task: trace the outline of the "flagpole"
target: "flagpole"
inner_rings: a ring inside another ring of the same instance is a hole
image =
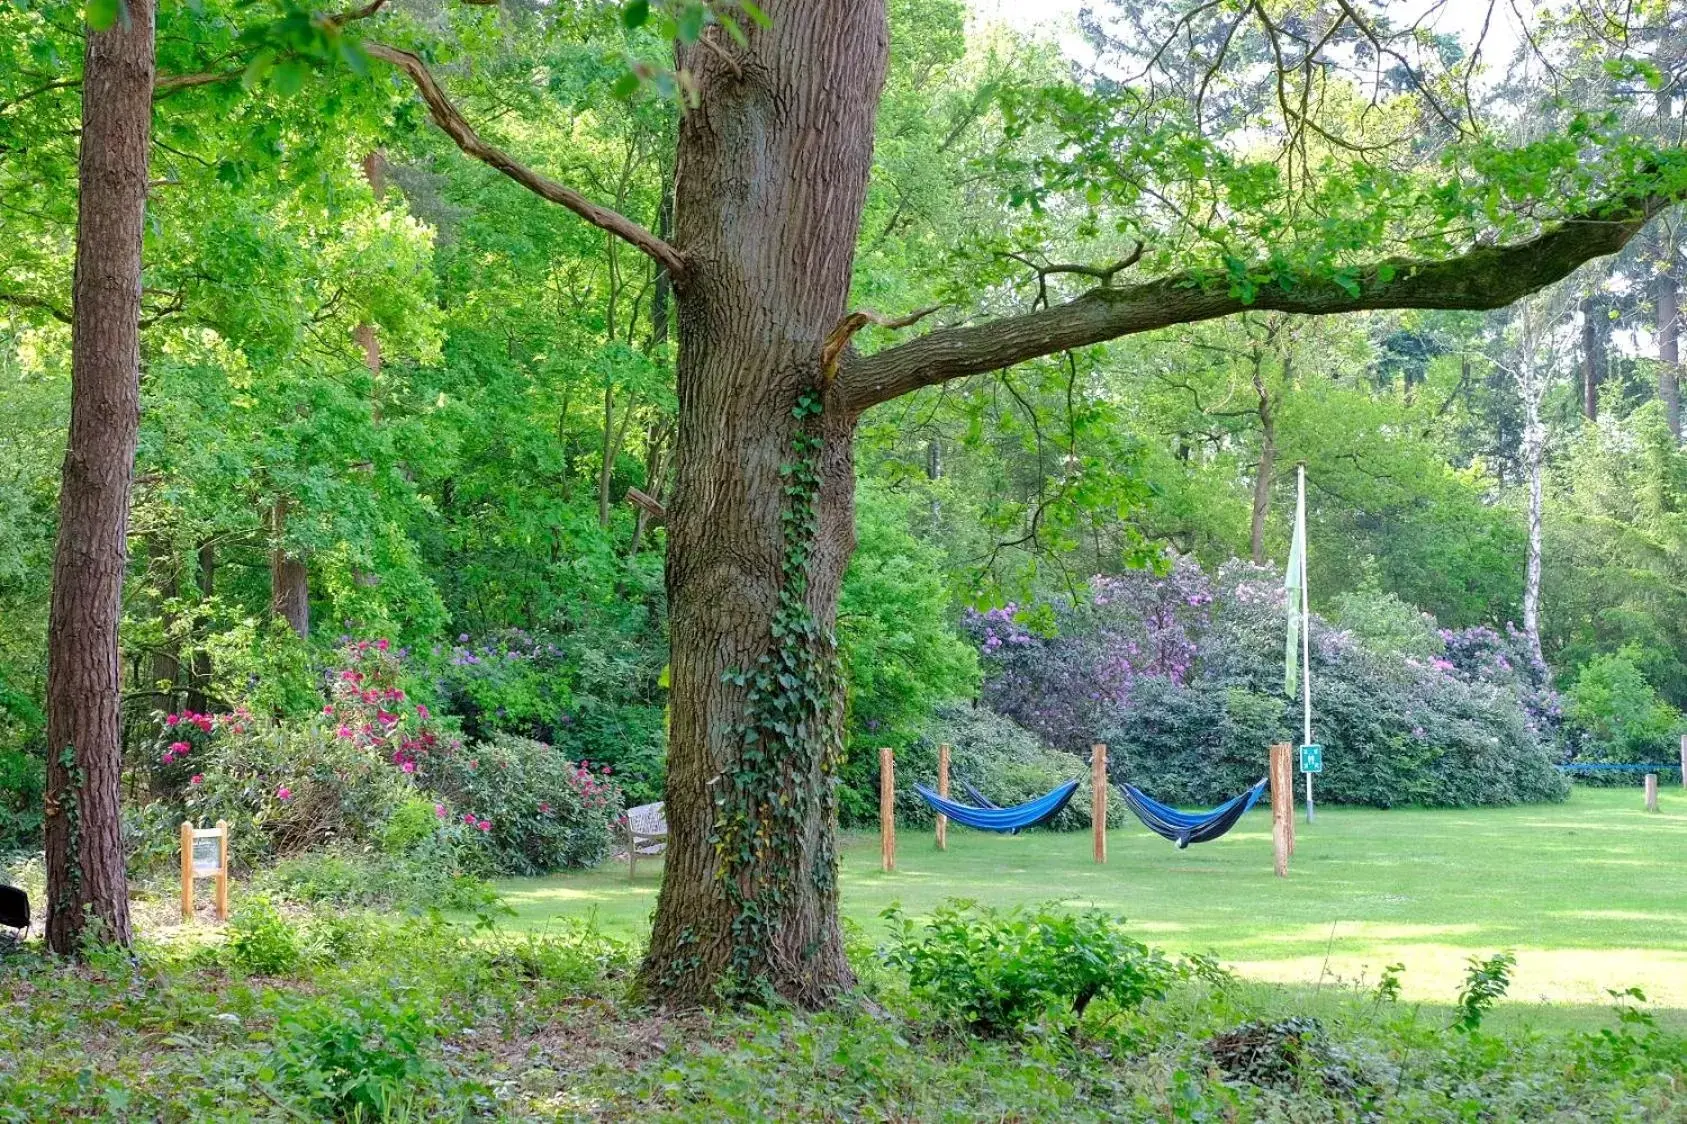
[[[1312,745],[1309,647],[1310,625],[1307,574],[1305,523],[1305,467],[1303,463],[1297,466],[1298,488],[1297,519],[1300,525],[1296,529],[1302,540],[1300,583],[1301,587],[1302,645],[1303,745]],[[1312,772],[1306,772],[1306,817],[1309,824],[1315,821],[1315,809]]]

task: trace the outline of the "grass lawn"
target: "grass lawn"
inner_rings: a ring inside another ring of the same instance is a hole
[[[877,834],[850,834],[842,841],[842,905],[845,916],[872,935],[882,929],[879,912],[895,902],[916,917],[947,897],[969,897],[1001,906],[1055,899],[1123,914],[1140,938],[1174,952],[1210,952],[1247,977],[1315,987],[1376,976],[1389,963],[1404,962],[1406,998],[1449,1003],[1455,995],[1467,955],[1510,949],[1519,957],[1510,1000],[1608,1006],[1607,988],[1640,987],[1671,1024],[1687,1021],[1687,792],[1664,788],[1659,815],[1645,813],[1639,788],[1578,789],[1565,805],[1457,810],[1322,808],[1315,825],[1300,824],[1290,879],[1272,876],[1269,811],[1257,809],[1224,839],[1183,851],[1135,826],[1110,833],[1108,865],[1092,863],[1089,832],[1002,837],[951,827],[948,852],[936,852],[929,832],[901,831],[896,872],[880,872]],[[500,883],[518,929],[542,930],[555,918],[595,914],[606,931],[631,937],[645,933],[661,876],[661,862],[640,863],[637,882],[629,886],[625,864],[612,863],[589,872]]]

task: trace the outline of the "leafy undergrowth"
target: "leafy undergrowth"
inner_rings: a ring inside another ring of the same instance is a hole
[[[542,936],[512,937],[443,921],[328,912],[300,916],[248,899],[223,940],[143,942],[134,958],[104,950],[83,967],[51,961],[31,945],[0,956],[0,1120],[715,1120],[1658,1121],[1687,1119],[1687,1037],[1652,1025],[1636,993],[1617,995],[1608,1027],[1592,1032],[1491,1031],[1478,1014],[1457,1034],[1446,1012],[1397,1003],[1389,987],[1322,996],[1313,1018],[1291,992],[1234,980],[1204,961],[1185,971],[1155,971],[1156,987],[1105,990],[1076,1015],[1063,986],[1048,988],[1050,1003],[1003,1034],[976,1036],[927,987],[911,990],[892,949],[852,948],[863,982],[855,998],[836,1012],[661,1013],[631,1006],[623,996],[638,951],[582,923]],[[1116,973],[1150,963],[1141,947],[1111,939]],[[979,933],[1029,933],[1017,919],[979,920]],[[967,986],[1008,986],[988,957]]]

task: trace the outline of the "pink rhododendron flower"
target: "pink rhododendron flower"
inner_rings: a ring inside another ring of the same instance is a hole
[[[162,763],[167,765],[173,763],[176,756],[174,751],[167,749],[162,756]]]
[[[334,712],[334,706],[331,704],[323,706],[323,715],[332,715]]]
[[[463,819],[464,823],[472,825],[476,823],[476,817],[471,813],[465,813]]]
[[[203,781],[203,774],[195,774],[190,779],[189,784],[195,786],[200,785]]]
[[[165,720],[165,724],[169,727],[174,727],[178,725],[180,721],[180,716],[176,714],[169,714]]]
[[[447,814],[447,808],[442,804],[436,804],[434,808],[436,816],[440,818],[445,818]]]
[[[281,786],[276,790],[276,795],[279,800],[285,801],[290,800],[292,794],[291,789],[285,786]]]
[[[412,760],[405,760],[401,767],[403,772],[407,774],[413,774],[416,770],[416,763]]]
[[[191,748],[190,744],[182,741],[178,741],[170,744],[168,748],[173,751],[178,755],[184,755],[188,753]]]
[[[551,807],[548,802],[543,802],[538,806],[538,810],[542,813],[550,813]]]
[[[341,738],[350,738],[354,735],[348,726],[342,725],[337,729],[337,736]]]
[[[429,719],[431,716],[429,709],[424,705],[418,704],[416,711],[418,718],[425,720]]]
[[[477,826],[478,830],[485,832],[489,832],[491,825],[490,821],[482,819],[478,821]]]
[[[380,638],[375,643],[375,647],[382,652],[389,650],[389,641],[385,638]]]

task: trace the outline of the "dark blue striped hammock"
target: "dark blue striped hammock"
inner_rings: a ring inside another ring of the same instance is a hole
[[[981,830],[1002,833],[1011,833],[1046,823],[1059,815],[1076,792],[1080,782],[1073,779],[1040,798],[1010,807],[977,807],[952,801],[923,785],[915,784],[916,791],[935,811],[958,823]]]
[[[1243,793],[1205,813],[1186,813],[1155,801],[1133,785],[1123,784],[1118,785],[1127,805],[1150,830],[1175,843],[1181,850],[1190,844],[1211,841],[1226,834],[1258,800],[1265,790],[1268,778],[1263,779]]]

